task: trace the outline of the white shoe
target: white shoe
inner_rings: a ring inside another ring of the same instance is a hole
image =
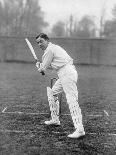
[[[75,130],[75,132],[73,132],[73,133],[68,135],[69,138],[78,138],[85,135],[85,131],[83,130],[84,131]]]
[[[60,121],[55,121],[51,120],[49,121],[48,121],[43,122],[47,125],[60,125]]]

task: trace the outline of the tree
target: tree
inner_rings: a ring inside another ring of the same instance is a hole
[[[76,26],[74,29],[74,31],[73,36],[80,37],[94,37],[95,35],[95,24],[92,18],[93,17],[91,17],[87,15],[85,16],[79,21],[78,26],[76,23],[75,27]]]
[[[100,25],[99,32],[99,36],[102,37],[104,36],[104,30],[105,20],[106,10],[106,6],[107,0],[104,0],[102,4],[100,18]]]
[[[116,19],[116,6],[115,4],[112,10],[112,14],[115,21]]]
[[[74,16],[70,15],[69,22],[69,33],[71,37],[73,34],[73,27],[74,25],[73,24],[74,20],[73,22],[73,17]]]
[[[104,33],[103,33],[105,37],[112,37],[116,36],[116,21],[114,21],[108,20],[110,21],[106,21],[104,27]]]
[[[69,19],[65,25],[66,29],[66,36],[71,37],[73,37],[74,31],[75,23],[73,15],[71,15],[70,14]]]
[[[23,19],[24,23],[23,23],[26,31],[26,27],[28,32],[29,33],[37,33],[41,32],[44,27],[48,26],[48,24],[43,20],[44,18],[44,14],[41,10],[40,6],[38,4],[38,0],[27,0],[27,1],[25,5],[24,14],[22,16],[24,20]]]
[[[112,20],[108,20],[105,22],[104,29],[104,36],[107,37],[116,37],[116,6],[115,4],[112,10],[113,19]]]
[[[4,30],[4,35],[9,35],[13,34],[18,35],[33,34],[38,33],[43,30],[42,29],[48,25],[44,20],[44,13],[42,12],[38,2],[38,0],[4,0],[4,5],[2,6],[0,6],[0,18],[1,20],[0,25],[1,31]]]
[[[53,27],[51,32],[52,34],[51,35],[55,37],[61,37],[65,36],[65,23],[61,21],[58,21]]]

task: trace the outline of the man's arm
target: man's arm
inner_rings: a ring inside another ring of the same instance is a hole
[[[43,55],[42,59],[42,63],[39,64],[38,70],[39,72],[44,71],[48,68],[49,68],[50,65],[53,59],[53,52],[50,50],[48,51]],[[36,65],[37,67],[37,64]]]

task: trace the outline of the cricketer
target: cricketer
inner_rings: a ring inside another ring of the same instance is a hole
[[[48,87],[47,88],[47,93],[49,105],[51,113],[51,119],[44,122],[47,125],[60,125],[59,114],[59,107],[58,94],[64,91],[67,101],[72,119],[74,126],[75,129],[74,132],[68,135],[69,138],[78,138],[85,135],[84,127],[82,121],[82,115],[81,110],[79,106],[78,99],[78,93],[77,84],[78,74],[73,63],[73,60],[63,48],[58,45],[51,43],[49,38],[46,34],[42,33],[41,33],[37,36],[36,37],[36,41],[41,49],[42,49],[43,53],[42,59],[42,63],[38,62],[36,63],[36,67],[37,67],[39,72],[46,72],[47,69],[49,69],[49,67],[53,69],[57,72],[58,78],[58,79],[55,83],[52,88]]]

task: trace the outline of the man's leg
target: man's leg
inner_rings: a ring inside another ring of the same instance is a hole
[[[76,83],[77,81],[77,72],[72,70],[73,71],[69,70],[70,71],[67,70],[65,76],[63,76],[60,78],[63,88],[64,91],[66,95],[67,102],[69,106],[70,111],[73,122],[74,123],[75,131],[73,134],[68,135],[68,137],[73,138],[77,138],[81,136],[85,135],[85,134],[82,122],[82,117],[81,110],[78,103],[78,92]],[[72,74],[70,73],[68,73],[70,72],[68,71],[72,72]]]
[[[51,120],[49,121],[45,121],[45,124],[49,125],[53,124],[60,125],[59,116],[59,106],[58,95],[61,91],[62,93],[62,86],[60,80],[58,79],[54,85],[52,89],[49,87],[47,87],[47,93],[49,105],[51,113]]]

